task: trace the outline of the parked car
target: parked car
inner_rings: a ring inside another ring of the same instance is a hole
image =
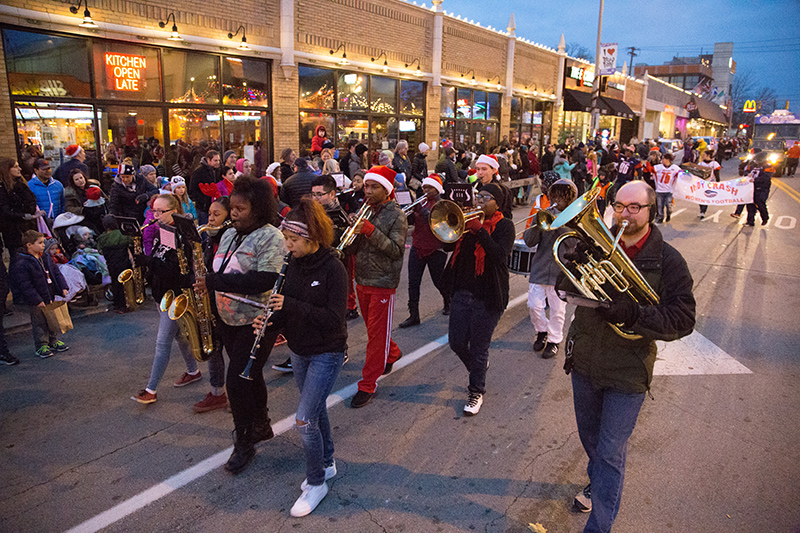
[[[671,153],[673,156],[677,156],[679,152],[683,151],[683,142],[679,139],[668,139],[662,138],[658,140],[660,150],[663,154],[667,153]]]
[[[741,162],[739,166],[739,175],[743,176],[746,172],[747,165],[753,157],[756,148],[769,153],[768,160],[774,170],[774,177],[779,177],[783,175],[786,167],[786,143],[782,140],[765,140],[753,139],[751,148],[746,155],[740,157]]]

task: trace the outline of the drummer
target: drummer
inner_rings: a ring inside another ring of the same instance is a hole
[[[532,261],[529,281],[528,306],[531,320],[536,332],[536,339],[533,345],[534,352],[541,352],[541,357],[545,359],[553,358],[558,352],[559,345],[563,338],[563,330],[566,308],[566,303],[559,298],[555,289],[556,281],[561,271],[552,252],[556,238],[566,232],[568,228],[563,228],[553,231],[544,231],[535,223],[523,233],[525,244],[530,247],[538,246],[539,253],[535,254]],[[577,188],[571,180],[560,179],[548,187],[547,194],[550,205],[546,210],[555,217],[577,198]],[[549,320],[545,310],[549,302]]]

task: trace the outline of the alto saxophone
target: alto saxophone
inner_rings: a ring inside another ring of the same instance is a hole
[[[139,266],[124,270],[118,277],[118,282],[122,284],[125,294],[126,304],[129,309],[133,310],[136,306],[140,305],[144,302],[145,298],[143,267]],[[133,251],[134,255],[141,255],[144,253],[142,235],[133,236]],[[149,226],[157,222],[154,220],[141,227],[142,231]]]

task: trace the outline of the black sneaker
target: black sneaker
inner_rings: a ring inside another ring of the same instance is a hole
[[[413,315],[413,314],[404,321],[399,324],[399,328],[404,329],[410,327],[415,326],[420,324],[420,319],[418,315]]]
[[[559,347],[557,343],[548,342],[545,346],[541,356],[544,359],[549,359],[554,357],[557,355]]]
[[[443,307],[442,314],[442,315],[447,316],[451,315],[450,314],[450,306],[449,302],[446,302]]]
[[[579,512],[586,513],[590,512],[592,510],[591,495],[591,484],[589,484],[574,498],[573,505],[573,509]]]
[[[370,403],[374,394],[359,390],[351,400],[351,408],[360,408]]]
[[[278,364],[272,365],[272,369],[284,373],[292,373],[293,371],[291,362],[290,358],[283,362]]]
[[[533,351],[538,352],[544,349],[548,335],[547,332],[537,332],[537,336],[535,341],[533,345]]]
[[[348,309],[346,315],[346,320],[350,320],[355,319],[360,317],[359,313],[357,309]]]
[[[19,359],[18,359],[9,353],[4,353],[6,354],[0,354],[0,362],[10,366],[15,365],[19,363]]]

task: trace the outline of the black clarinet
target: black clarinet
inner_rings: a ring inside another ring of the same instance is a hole
[[[251,350],[248,362],[240,376],[241,378],[252,381],[251,372],[252,365],[256,359],[256,354],[260,346],[261,341],[273,312],[272,308],[267,308],[264,315],[264,321],[262,326],[258,332]],[[286,255],[277,279],[271,291],[270,296],[281,293],[285,278],[285,273],[292,254],[290,251]]]

